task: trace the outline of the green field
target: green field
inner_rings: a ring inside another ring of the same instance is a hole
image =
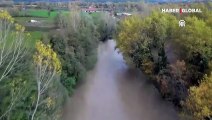
[[[49,15],[49,11],[48,10],[40,9],[42,10],[34,9],[28,9],[30,10],[25,10],[20,12],[18,16],[15,17],[15,20],[19,23],[23,25],[24,24],[29,21],[33,19],[34,20],[40,21],[45,25],[52,25],[54,21],[54,18],[59,14],[67,14],[70,12],[68,11],[51,11]]]
[[[40,9],[42,10],[34,9],[30,9],[28,10],[22,11],[20,12],[18,17],[15,17],[15,21],[20,24],[23,25],[26,27],[26,32],[29,32],[31,36],[30,39],[31,39],[30,46],[34,46],[35,42],[41,39],[43,35],[47,35],[49,31],[48,28],[48,25],[50,27],[54,26],[54,20],[58,13],[59,14],[67,14],[71,11],[51,11],[49,15],[48,10]],[[30,26],[25,26],[32,19],[35,20],[42,22],[42,26],[38,26],[34,27]],[[95,18],[98,18],[100,14],[101,13],[91,13],[90,15]],[[46,26],[47,26],[47,27],[43,27]]]
[[[34,43],[39,40],[41,39],[43,33],[39,31],[32,31],[34,32],[29,32],[31,36],[30,38],[34,41],[36,41]]]
[[[91,13],[90,15],[95,18],[100,16],[102,14],[99,12],[93,12],[95,13]]]
[[[31,41],[29,45],[30,46],[34,46],[35,42],[41,39],[43,35],[49,34],[48,33],[48,27],[50,27],[54,26],[54,19],[57,15],[58,14],[67,14],[70,12],[68,11],[52,11],[51,10],[50,15],[48,10],[40,9],[42,10],[34,9],[31,9],[27,10],[21,11],[17,17],[15,17],[15,21],[18,23],[26,27],[26,32],[29,32],[31,36],[31,38],[30,36]],[[35,26],[37,27],[29,26],[25,26],[31,20],[36,20],[42,22],[41,26]],[[44,27],[45,26],[47,27]]]
[[[20,16],[25,16],[38,17],[51,18],[49,19],[54,18],[58,15],[56,14],[59,14],[61,12],[63,14],[65,14],[69,12],[70,11],[51,11],[50,14],[48,10],[40,9],[42,10],[32,9],[28,9],[30,10],[25,10],[20,12],[19,15]]]

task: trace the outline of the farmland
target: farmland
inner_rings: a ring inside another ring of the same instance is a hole
[[[50,11],[43,9],[30,9],[28,10],[23,10],[19,12],[17,16],[13,17],[15,18],[15,22],[24,26],[25,26],[27,33],[28,31],[31,35],[32,42],[33,43],[29,44],[33,46],[34,44],[37,40],[41,39],[42,36],[46,36],[48,33],[50,31],[55,28],[55,24],[54,23],[56,18],[58,14],[67,14],[70,12],[68,11]],[[38,23],[30,23],[31,20],[34,20],[40,22]]]

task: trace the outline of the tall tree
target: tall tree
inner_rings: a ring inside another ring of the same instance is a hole
[[[152,57],[150,48],[151,40],[146,34],[146,31],[147,25],[146,21],[141,19],[140,16],[134,16],[127,18],[120,22],[120,24],[118,28],[117,42],[117,46],[123,54],[125,58],[126,61],[131,64],[132,63],[137,67],[141,68],[142,65],[144,61],[151,61]]]
[[[36,113],[40,103],[42,99],[42,95],[44,95],[44,94],[48,88],[50,84],[55,78],[58,75],[60,75],[61,69],[61,64],[59,59],[58,58],[56,53],[51,49],[50,45],[45,45],[41,42],[37,42],[36,45],[36,52],[34,56],[35,71],[35,75],[37,84],[37,99],[36,101],[34,110],[31,117],[31,120],[34,120],[35,116]],[[47,100],[51,102],[51,99],[50,98]]]
[[[14,19],[10,16],[8,12],[4,11],[0,11],[0,83],[13,69],[14,65],[18,63],[20,60],[25,54],[27,50],[26,45],[28,41],[26,41],[25,33],[24,32],[25,28],[23,26],[16,24],[14,24]],[[15,31],[11,29],[14,25],[15,27]]]

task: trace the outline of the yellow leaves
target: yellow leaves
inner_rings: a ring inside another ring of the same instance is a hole
[[[28,38],[29,37],[32,35],[29,33],[26,34]]]
[[[59,58],[58,59],[57,55],[52,49],[50,45],[45,45],[40,41],[36,43],[36,50],[37,50],[34,56],[33,55],[34,61],[34,63],[37,65],[43,66],[47,66],[48,70],[56,70],[57,73],[60,73],[61,71],[61,64]]]
[[[205,77],[200,84],[199,87],[191,87],[189,91],[190,93],[190,94],[187,100],[185,105],[188,110],[192,113],[195,120],[203,120],[205,116],[206,117],[212,115],[212,76],[209,77],[205,76]]]
[[[212,58],[212,29],[207,25],[205,21],[202,20],[197,18],[198,17],[186,17],[185,22],[186,20],[186,27],[182,29],[181,29],[178,27],[175,32],[176,33],[175,38],[174,40],[183,48],[182,50],[189,56],[193,54],[194,53],[200,53],[207,58],[210,59]]]
[[[0,21],[3,21],[1,20],[5,21],[5,20],[10,23],[14,23],[14,20],[7,11],[1,10],[0,11]]]
[[[131,44],[135,42],[140,40],[142,37],[141,38],[141,33],[143,28],[143,24],[144,24],[141,18],[139,17],[141,16],[134,16],[127,18],[122,21],[121,22],[119,28],[120,26],[120,30],[117,36],[117,45],[120,49],[122,52],[126,52],[126,53],[130,51],[132,49],[130,45]]]
[[[15,28],[17,31],[24,32],[25,29],[26,28],[18,24],[15,24]]]
[[[49,109],[55,105],[55,101],[50,97],[47,98],[47,103],[46,104],[48,109]]]
[[[150,60],[144,60],[142,64],[142,67],[145,73],[148,74],[152,74],[154,70],[154,63]]]

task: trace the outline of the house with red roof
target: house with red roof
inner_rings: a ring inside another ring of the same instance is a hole
[[[92,13],[93,12],[97,12],[97,8],[90,6],[89,8],[82,10],[85,12]]]

